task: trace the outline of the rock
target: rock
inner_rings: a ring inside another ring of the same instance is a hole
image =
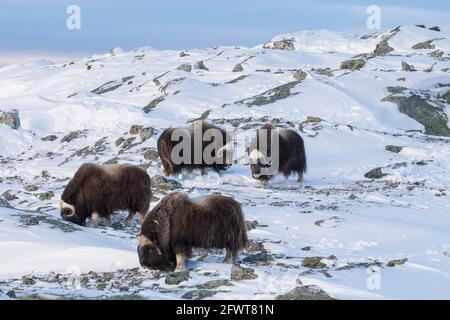
[[[108,160],[104,162],[103,161],[103,165],[108,165],[117,164],[119,163],[119,159],[116,157],[113,158]]]
[[[244,70],[241,64],[239,63],[236,65],[235,65],[232,71],[233,72],[243,72]]]
[[[388,175],[383,173],[382,172],[381,168],[377,167],[379,168],[375,168],[364,174],[364,178],[365,177],[369,179],[380,179]]]
[[[87,132],[87,130],[77,130],[79,131],[74,131],[69,133],[69,134],[65,136],[61,139],[61,143],[68,143],[76,139],[77,139],[82,136],[86,136],[85,135]]]
[[[306,79],[307,75],[307,73],[305,71],[301,70],[297,70],[293,75],[294,79],[298,81],[302,81]]]
[[[186,281],[190,279],[189,271],[182,271],[180,272],[171,272],[166,275],[165,279],[165,283],[168,285],[177,285],[184,281]]]
[[[434,51],[428,54],[429,56],[434,58],[437,59],[441,59],[443,57],[444,53],[444,52],[440,50],[435,50],[437,51]]]
[[[323,259],[330,260],[334,260],[338,259],[334,256],[332,255],[328,257],[307,257],[302,260],[301,266],[313,269],[322,269],[327,267],[327,264],[321,261],[325,260]]]
[[[418,43],[412,46],[412,49],[435,49],[435,45],[431,43],[436,39],[432,39],[430,40]]]
[[[413,65],[411,65],[407,63],[404,61],[401,62],[402,70],[402,71],[411,72],[417,71],[416,70]]]
[[[450,90],[448,91],[439,97],[442,99],[445,100],[447,104],[450,104]]]
[[[378,43],[374,51],[374,54],[377,55],[386,55],[391,52],[395,50],[394,49],[388,45],[388,39],[385,39]]]
[[[141,131],[143,127],[142,125],[132,125],[130,129],[129,133],[133,135],[138,135]]]
[[[175,180],[169,179],[166,178],[160,175],[155,175],[151,177],[151,185],[152,189],[160,190],[165,191],[169,191],[182,188],[182,184]]]
[[[326,67],[328,68],[323,68],[313,69],[317,74],[322,75],[328,76],[330,77],[334,76],[333,72],[330,68]]]
[[[38,187],[34,185],[26,185],[24,188],[25,190],[29,192],[33,192],[38,190]]]
[[[421,28],[426,28],[426,26],[422,24],[419,24],[414,26]]]
[[[23,276],[22,279],[23,284],[26,285],[33,285],[37,282],[32,278],[34,277],[31,277]]]
[[[147,149],[144,153],[143,155],[144,159],[154,161],[158,159],[159,158],[159,154],[158,154],[157,150],[151,149]]]
[[[385,150],[388,151],[395,153],[398,153],[402,151],[403,147],[391,145],[387,145],[386,147],[385,145]]]
[[[187,120],[187,123],[191,123],[197,121],[206,120],[209,116],[212,110],[210,109],[202,113],[199,117],[195,118],[194,118]]]
[[[291,97],[299,93],[291,93],[291,91],[300,81],[292,81],[287,83],[268,90],[262,93],[252,97],[241,100],[236,102],[236,104],[245,104],[249,107],[256,106],[260,106],[275,103],[273,102]]]
[[[240,280],[252,280],[258,278],[258,275],[254,273],[254,269],[250,268],[245,268],[237,265],[233,265],[231,269],[231,280],[239,281]]]
[[[204,290],[192,290],[194,291],[185,292],[187,293],[183,294],[181,298],[183,299],[187,299],[192,300],[192,299],[197,300],[201,300],[205,298],[210,297],[216,294],[217,292],[218,291]]]
[[[245,221],[246,229],[248,231],[255,229],[258,224],[258,221],[254,220],[252,221]]]
[[[183,57],[191,55],[187,53],[186,53],[183,51],[182,50],[179,54],[179,57]]]
[[[115,141],[115,145],[118,147],[119,146],[127,140],[123,137],[121,137],[119,138]]]
[[[205,70],[205,71],[209,71],[209,70],[206,66],[204,62],[205,61],[199,61],[198,63],[197,61],[196,68],[196,69]]]
[[[252,253],[257,252],[263,252],[267,251],[265,250],[263,242],[259,241],[249,240],[247,247],[245,248],[246,252]]]
[[[113,91],[117,89],[123,85],[123,84],[124,83],[113,80],[114,81],[109,81],[98,87],[92,90],[91,93],[98,94],[100,95],[105,93]]]
[[[51,135],[43,137],[40,139],[43,141],[49,141],[51,142],[56,140],[57,138],[57,136],[55,135]]]
[[[165,100],[165,96],[161,96],[153,100],[143,108],[143,111],[146,113],[148,113],[154,109],[157,105]]]
[[[189,63],[185,63],[181,64],[181,65],[177,67],[177,70],[188,72],[191,72],[192,70],[192,65]]]
[[[430,27],[429,30],[436,31],[440,32],[442,30],[438,27],[440,26],[433,26],[435,27]]]
[[[8,126],[15,130],[19,129],[21,124],[20,121],[19,114],[18,110],[12,109],[14,110],[6,111],[0,110],[0,124],[3,124]]]
[[[286,50],[291,51],[295,50],[295,39],[293,38],[285,38],[283,39],[272,41],[263,45],[263,48],[268,49]]]
[[[311,116],[307,116],[307,119],[306,120],[301,123],[303,124],[317,124],[323,121],[324,120],[319,117]]]
[[[113,48],[109,50],[109,54],[112,56],[115,56],[123,52],[123,48],[122,50],[120,47],[117,47]]]
[[[273,256],[271,254],[264,252],[260,252],[262,253],[253,254],[249,255],[243,259],[243,262],[255,264],[258,266],[266,266],[271,265],[274,260]]]
[[[335,300],[319,287],[311,285],[307,286],[299,286],[293,289],[284,295],[280,295],[275,298],[277,300]]]
[[[13,299],[16,299],[17,298],[16,294],[14,290],[9,290],[6,294],[7,296]]]
[[[47,191],[49,192],[40,193],[38,196],[39,200],[43,201],[52,199],[54,197],[54,193],[51,191]]]
[[[8,201],[13,201],[19,199],[15,194],[11,193],[11,190],[8,190],[4,192],[1,196],[2,197]]]
[[[12,208],[12,207],[6,199],[2,196],[0,196],[0,208]]]
[[[395,259],[388,262],[387,265],[389,267],[393,267],[404,264],[405,263],[408,261],[408,258],[405,258],[401,259]]]
[[[391,95],[384,98],[380,101],[386,101],[395,103],[399,106],[399,111],[407,115],[423,125],[425,128],[425,133],[430,135],[445,136],[450,136],[450,130],[447,124],[448,120],[447,116],[445,113],[434,106],[428,103],[427,99],[417,94],[412,94],[408,96],[401,96]]]
[[[389,86],[386,88],[388,92],[392,94],[396,94],[404,92],[406,90],[408,90],[408,88],[401,86]]]
[[[366,63],[367,62],[363,59],[353,59],[351,60],[343,61],[340,67],[342,69],[356,70],[360,70]]]
[[[209,281],[205,283],[198,285],[198,288],[201,289],[207,289],[212,290],[210,289],[215,289],[222,286],[232,286],[232,283],[227,279],[221,279],[219,280],[215,280]]]

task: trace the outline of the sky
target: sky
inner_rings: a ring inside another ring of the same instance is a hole
[[[0,0],[0,65],[24,62],[36,59],[47,59],[60,62],[93,54],[107,52],[110,48],[119,47],[128,50],[144,46],[148,46],[158,49],[183,49],[202,48],[218,45],[239,45],[251,47],[266,42],[278,34],[304,30],[321,29],[362,34],[374,32],[366,27],[367,14],[366,10],[369,5],[378,5],[381,10],[381,29],[384,30],[404,24],[424,24],[428,26],[438,25],[443,29],[450,30],[450,6],[447,1],[421,0],[362,1],[350,0],[337,1],[327,0],[176,0],[153,1],[133,0],[38,0]],[[77,5],[80,9],[80,29],[68,29],[66,23],[70,15],[66,12],[69,5]]]

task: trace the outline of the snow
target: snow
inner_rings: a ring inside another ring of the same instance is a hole
[[[428,55],[433,49],[411,49],[416,43],[439,38],[433,42],[448,58],[450,51],[449,34],[403,25],[399,30],[362,37],[323,30],[298,32],[276,36],[271,40],[294,39],[295,51],[262,48],[222,47],[183,51],[189,55],[181,58],[178,51],[158,51],[146,46],[129,52],[117,49],[113,54],[95,55],[66,65],[41,62],[7,66],[0,69],[0,109],[18,109],[22,126],[17,131],[0,124],[0,195],[7,191],[18,198],[9,201],[13,209],[0,208],[0,298],[8,298],[7,291],[18,288],[17,295],[37,293],[54,297],[63,296],[102,298],[122,293],[113,283],[125,281],[130,289],[147,299],[179,299],[187,292],[210,280],[230,279],[231,265],[222,263],[224,252],[197,252],[188,263],[191,278],[178,286],[167,285],[157,272],[140,269],[124,281],[123,274],[139,266],[136,250],[139,227],[137,220],[129,227],[122,226],[123,212],[115,217],[112,225],[80,227],[64,222],[58,215],[59,198],[67,181],[84,161],[102,163],[115,157],[120,161],[145,166],[151,176],[163,173],[159,161],[149,162],[143,158],[144,148],[155,148],[158,135],[168,126],[182,126],[209,110],[208,119],[236,133],[238,162],[225,172],[189,173],[174,177],[192,197],[218,192],[232,196],[242,204],[247,221],[257,220],[257,226],[248,233],[251,240],[261,242],[274,259],[269,267],[243,262],[259,276],[253,280],[231,281],[232,286],[220,286],[211,299],[272,299],[299,285],[316,285],[336,299],[449,299],[450,271],[450,159],[450,138],[425,136],[422,125],[399,111],[395,104],[380,100],[389,94],[387,86],[403,86],[413,89],[428,89],[450,82],[450,59],[436,60]],[[303,182],[277,177],[265,185],[252,178],[244,150],[258,126],[271,119],[299,131],[304,139],[308,158],[308,170]],[[298,68],[307,72],[307,78],[294,86],[289,96],[265,105],[248,105],[236,102],[253,97],[294,80],[293,75]],[[361,54],[370,55],[380,41],[390,35],[388,42],[394,50],[390,55],[371,57],[362,70],[352,71],[339,69],[342,62]],[[116,144],[118,137],[130,138],[129,129],[134,124],[153,127],[157,133],[127,150]],[[75,290],[65,283],[51,282],[54,273],[71,274],[74,270],[92,280],[94,284]],[[326,260],[328,266],[322,270],[301,266],[305,257],[327,257],[334,255],[337,260]],[[112,272],[114,278],[106,282],[106,289],[99,289],[89,272]],[[363,174],[378,166],[388,175],[378,180],[368,180]],[[91,91],[111,81],[120,87],[97,95]],[[63,137],[76,130],[88,130],[70,142],[61,143]],[[402,60],[414,65],[418,72],[401,72]],[[148,114],[142,110],[149,102],[164,97]],[[24,285],[20,278],[33,276],[38,279],[35,285]],[[56,193],[51,200],[39,200],[39,194],[48,191]],[[386,144],[404,147],[398,154],[385,150]],[[192,73],[176,69],[183,63],[193,64]],[[316,73],[317,68],[331,68],[332,77]],[[389,267],[387,262],[406,258],[403,264]],[[310,116],[322,118],[317,124],[304,122]],[[231,72],[237,63],[243,64],[244,72]],[[194,68],[202,60],[209,70]],[[49,135],[56,135],[56,141],[40,140]],[[37,191],[25,191],[29,184],[38,186]],[[89,152],[101,140],[102,148]],[[435,63],[433,72],[422,71]],[[155,190],[155,196],[160,198],[165,194]],[[238,129],[232,126],[233,121],[240,123]],[[244,251],[240,258],[250,255]],[[445,113],[450,115],[447,103]]]

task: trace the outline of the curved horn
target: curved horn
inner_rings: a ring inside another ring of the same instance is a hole
[[[60,207],[61,211],[65,209],[69,209],[71,212],[70,214],[64,216],[68,218],[74,216],[75,214],[75,208],[74,206],[67,203],[61,200],[60,205]]]

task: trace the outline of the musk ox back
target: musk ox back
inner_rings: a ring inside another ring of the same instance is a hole
[[[85,225],[86,218],[90,217],[94,221],[99,217],[109,218],[116,210],[128,210],[129,214],[125,222],[130,224],[136,212],[139,212],[141,222],[149,209],[151,194],[151,187],[150,178],[145,171],[135,166],[125,164],[105,165],[100,165],[87,163],[81,165],[66,187],[61,197],[61,214],[62,218],[80,225]]]
[[[164,168],[165,175],[174,175],[184,170],[190,172],[195,169],[212,168],[217,171],[226,169],[231,165],[232,153],[233,155],[231,136],[226,133],[226,131],[205,121],[195,121],[189,128],[169,128],[163,131],[157,142],[157,149]]]
[[[274,176],[276,173],[281,172],[287,179],[293,172],[298,174],[297,180],[301,181],[307,169],[306,154],[303,140],[299,134],[293,130],[289,129],[285,129],[277,131],[271,124],[266,124],[257,131],[256,136],[251,142],[249,150],[249,159],[253,178],[263,180],[267,180]]]
[[[176,271],[185,270],[185,258],[191,256],[193,248],[227,248],[226,261],[235,259],[239,251],[245,247],[248,241],[247,237],[244,217],[239,203],[232,198],[219,195],[213,195],[190,199],[187,194],[180,192],[175,192],[169,194],[158,203],[146,217],[141,227],[141,232],[139,238],[139,245],[137,249],[141,266],[159,269],[173,269],[176,265]]]

